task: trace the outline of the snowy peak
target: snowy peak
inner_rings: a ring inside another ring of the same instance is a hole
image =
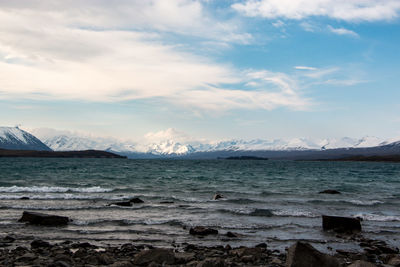
[[[31,134],[23,130],[18,127],[0,127],[0,148],[4,149],[19,150],[36,150],[47,151],[52,150],[43,143],[37,138]]]
[[[149,153],[159,155],[175,155],[173,154],[179,155],[183,155],[195,152],[195,149],[190,145],[186,145],[170,140],[156,144],[151,144],[146,152]]]

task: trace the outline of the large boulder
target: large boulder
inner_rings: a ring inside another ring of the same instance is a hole
[[[156,249],[144,250],[138,253],[135,257],[132,264],[137,265],[147,266],[152,262],[160,264],[174,264],[175,260],[175,256],[173,251],[169,249],[155,248]]]
[[[332,256],[322,253],[317,250],[308,243],[301,242],[297,242],[290,247],[287,254],[286,263],[286,267],[340,267],[340,264],[338,260]]]
[[[210,235],[216,235],[218,234],[218,230],[201,226],[195,226],[197,227],[192,227],[189,232],[192,235],[199,235],[203,236]]]
[[[323,230],[331,230],[342,233],[347,233],[360,232],[362,228],[361,227],[360,219],[358,218],[343,217],[335,216],[329,216],[323,215],[322,218]]]
[[[70,220],[68,217],[55,215],[47,214],[36,212],[32,212],[24,211],[22,217],[17,221],[22,222],[27,222],[31,224],[49,226],[60,226],[67,225]]]

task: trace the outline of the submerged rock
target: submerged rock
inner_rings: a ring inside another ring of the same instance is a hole
[[[322,218],[323,230],[331,230],[342,233],[347,233],[360,232],[361,230],[361,224],[359,219],[357,218],[345,217],[333,216],[329,216],[323,215]]]
[[[41,240],[35,240],[31,242],[31,247],[32,249],[39,248],[46,248],[51,247],[51,244],[49,242]]]
[[[147,266],[152,262],[160,264],[173,264],[175,261],[175,256],[173,251],[169,249],[155,248],[157,249],[144,250],[138,253],[135,257],[132,264],[137,265]]]
[[[340,264],[338,260],[332,256],[322,253],[314,248],[314,247],[307,243],[301,242],[297,242],[290,247],[287,254],[286,263],[286,267],[340,267]]]
[[[218,230],[201,226],[195,226],[197,227],[192,227],[189,232],[192,235],[199,235],[203,236],[208,235],[216,235],[218,234]]]
[[[32,224],[48,226],[58,226],[67,225],[70,220],[68,217],[63,216],[53,215],[36,212],[32,212],[24,211],[22,217],[17,221],[20,222],[27,222]]]
[[[226,234],[226,236],[231,238],[235,238],[239,237],[239,235],[233,232],[228,231]]]
[[[213,200],[216,200],[224,198],[224,196],[220,194],[216,193],[213,197]]]
[[[140,204],[138,203],[144,203],[144,201],[139,198],[136,197],[129,200],[130,203]]]
[[[319,194],[340,194],[342,193],[336,190],[328,189],[329,190],[324,190],[319,192]]]
[[[20,200],[29,200],[31,198],[27,197],[21,197]]]

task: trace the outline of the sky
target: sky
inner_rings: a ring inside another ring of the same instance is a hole
[[[0,0],[0,126],[20,125],[26,129],[45,128],[74,131],[132,140],[164,133],[170,129],[198,139],[221,140],[225,139],[328,138],[375,136],[382,138],[392,138],[400,135],[400,0],[394,0],[168,0],[48,0],[14,1]]]

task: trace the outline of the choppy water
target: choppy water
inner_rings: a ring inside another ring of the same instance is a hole
[[[385,240],[396,246],[400,246],[400,164],[379,163],[340,162],[247,161],[243,160],[137,160],[115,159],[27,159],[1,158],[0,163],[0,235],[12,233],[23,239],[31,239],[37,237],[53,240],[89,240],[104,243],[122,243],[131,242],[167,245],[186,242],[208,245],[252,245],[262,242],[281,248],[298,239],[307,240],[321,246],[328,243],[342,248],[346,245],[333,234],[324,233],[321,228],[321,214],[363,217],[363,232],[368,237]],[[17,223],[18,219],[24,210],[32,210],[68,216],[74,220],[69,226],[57,228],[45,228]],[[188,235],[188,227],[197,225],[213,226],[223,233],[230,231],[242,234],[241,238],[231,239],[221,235],[198,238]],[[138,196],[146,202],[128,207],[108,206],[111,202]],[[341,191],[341,195],[317,194],[323,189],[335,189]],[[217,201],[210,200],[217,191],[227,198]],[[174,202],[161,205],[163,201]],[[20,200],[24,196],[31,200]]]

